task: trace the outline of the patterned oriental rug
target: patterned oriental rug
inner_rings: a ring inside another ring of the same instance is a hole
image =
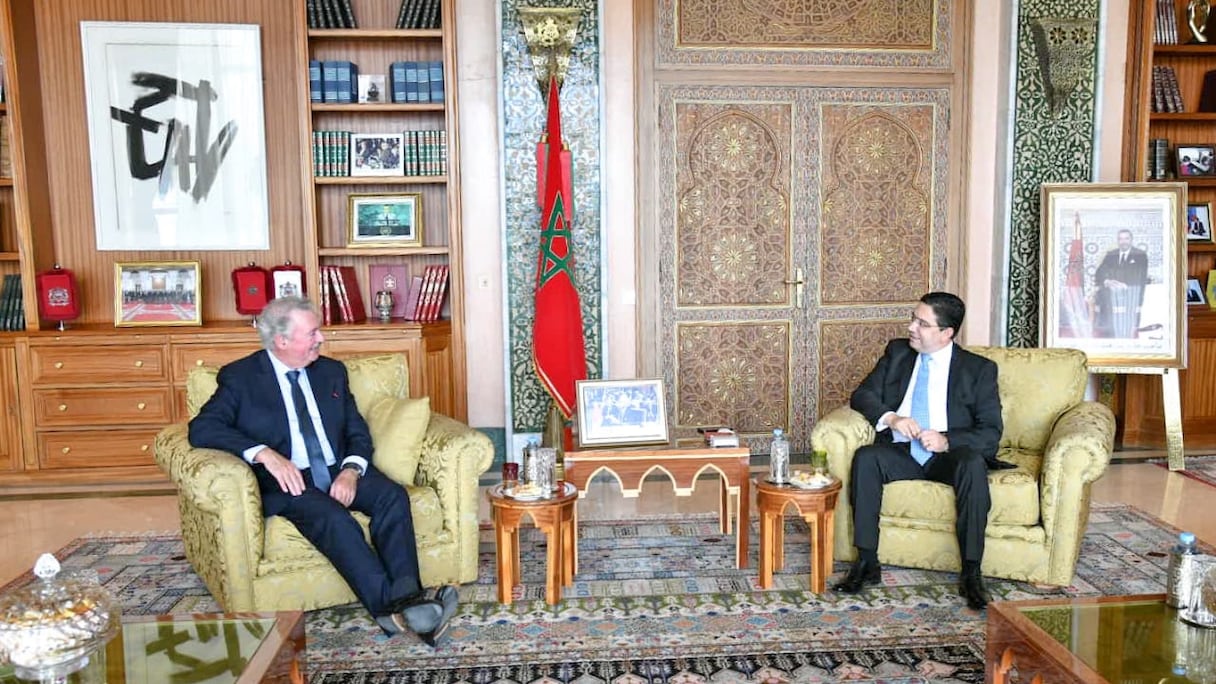
[[[1202,482],[1216,488],[1216,455],[1208,455],[1206,456],[1190,456],[1185,459],[1185,470],[1175,472],[1190,478]],[[1159,467],[1168,469],[1168,462],[1162,459],[1155,459],[1150,461]]]
[[[524,530],[521,545],[524,582],[510,607],[495,601],[493,531],[483,530],[479,581],[461,588],[461,606],[445,641],[434,651],[413,637],[386,638],[357,604],[316,611],[307,614],[307,670],[312,683],[578,682],[582,683],[787,681],[812,682],[983,682],[984,613],[968,610],[956,594],[954,574],[888,567],[882,585],[857,596],[810,593],[807,530],[800,520],[787,518],[787,566],[770,590],[758,590],[753,546],[751,571],[733,568],[734,538],[718,533],[715,515],[698,515],[615,522],[584,522],[580,527],[580,572],[562,604],[550,606],[543,601],[543,536],[533,529]],[[1162,592],[1169,547],[1177,531],[1131,506],[1094,506],[1073,586],[1049,590],[1011,581],[989,580],[996,600]],[[92,570],[119,599],[128,615],[215,611],[219,609],[185,560],[180,537],[162,535],[139,537],[93,537],[76,540],[57,554],[68,568]],[[29,581],[29,573],[9,586]],[[846,564],[836,563],[837,577]]]

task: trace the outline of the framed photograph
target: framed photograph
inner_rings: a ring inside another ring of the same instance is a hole
[[[273,289],[272,294],[272,298],[295,296],[297,297],[304,296],[305,288],[303,280],[304,274],[302,270],[277,270],[271,272]]]
[[[1202,305],[1206,304],[1204,289],[1198,278],[1188,278],[1186,285],[1186,301],[1188,305]]]
[[[169,262],[128,262],[115,264],[115,325],[119,327],[134,326],[201,326],[200,262],[196,261],[173,261]]]
[[[1206,300],[1211,309],[1216,310],[1216,270],[1210,270],[1207,277]]]
[[[1042,207],[1040,338],[1041,346],[1077,348],[1087,353],[1090,367],[1119,368],[1179,368],[1185,366],[1186,336],[1183,295],[1186,275],[1186,184],[1157,182],[1109,184],[1044,184],[1041,189]]]
[[[366,193],[348,195],[348,247],[422,246],[422,197],[420,193],[405,193],[385,194]]]
[[[1188,241],[1199,242],[1213,242],[1213,237],[1211,219],[1211,203],[1190,203],[1187,207],[1186,237]]]
[[[1191,144],[1181,145],[1176,146],[1176,153],[1178,168],[1178,174],[1179,178],[1210,176],[1216,175],[1216,169],[1213,165],[1214,156],[1216,156],[1216,148],[1210,145]]]
[[[374,134],[352,133],[350,137],[350,176],[404,176],[403,156],[404,142],[404,134]]]
[[[579,442],[582,447],[635,445],[667,443],[669,439],[663,380],[656,378],[627,380],[579,380],[576,385],[577,412],[579,425]]]
[[[358,103],[380,104],[388,101],[387,92],[385,85],[385,75],[382,74],[378,75],[358,75]]]
[[[83,21],[80,27],[97,250],[269,250],[269,231],[260,34],[258,25],[109,22]]]

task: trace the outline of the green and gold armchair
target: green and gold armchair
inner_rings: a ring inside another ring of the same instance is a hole
[[[239,458],[222,451],[190,447],[186,422],[167,426],[155,440],[155,460],[177,486],[183,538],[187,557],[224,611],[308,610],[352,602],[356,597],[330,563],[284,517],[263,517],[259,491],[251,469]],[[446,416],[431,413],[427,398],[409,399],[408,367],[402,354],[345,359],[353,394],[373,436],[375,466],[408,490],[415,527],[422,583],[427,586],[472,582],[477,578],[479,476],[489,468],[494,450],[487,436]],[[187,407],[192,417],[216,389],[216,369],[197,368],[187,380]],[[356,512],[366,537],[368,518]]]
[[[989,472],[991,501],[982,571],[985,575],[1064,587],[1071,583],[1089,513],[1091,483],[1103,474],[1111,456],[1115,427],[1114,415],[1105,405],[1083,400],[1088,377],[1085,353],[1076,350],[967,347],[971,351],[997,362],[1004,428],[997,457],[1017,465],[1015,469]],[[900,566],[958,571],[960,563],[955,527],[954,493],[948,485],[926,481],[893,482],[884,487],[880,524],[879,558],[882,562]],[[829,470],[842,480],[847,493],[854,451],[875,439],[874,427],[846,405],[827,414],[812,430],[812,447],[828,452]],[[854,560],[852,509],[847,494],[839,497],[835,516],[834,553],[837,560]]]

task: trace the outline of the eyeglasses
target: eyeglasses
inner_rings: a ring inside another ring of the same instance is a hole
[[[916,324],[920,329],[942,328],[942,326],[931,323],[920,318],[913,313],[911,316],[910,321]]]

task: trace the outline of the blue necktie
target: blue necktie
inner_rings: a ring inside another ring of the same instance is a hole
[[[915,381],[911,402],[911,417],[915,420],[922,430],[929,429],[930,420],[929,411],[929,355],[921,353],[920,358],[920,365]],[[912,439],[911,444],[911,455],[922,467],[932,455],[922,444],[919,439]]]
[[[301,432],[308,456],[313,483],[319,489],[328,492],[331,482],[328,466],[299,382],[300,370],[291,370],[286,373],[291,385],[292,398]]]

